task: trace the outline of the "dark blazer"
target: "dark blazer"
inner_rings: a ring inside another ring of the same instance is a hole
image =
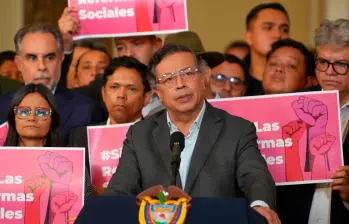
[[[90,169],[89,160],[89,154],[88,141],[87,126],[83,126],[83,127],[72,128],[69,135],[68,146],[73,147],[83,147],[86,149],[85,152],[86,167],[87,167],[89,171],[89,167]],[[95,124],[91,124],[88,126],[93,126],[106,125],[107,123],[107,121],[102,121],[104,122],[93,123]],[[143,117],[140,119],[143,120]]]
[[[60,87],[58,88],[66,88],[67,86],[67,75],[69,70],[70,64],[71,66],[73,52],[69,53],[65,53],[64,55],[64,59],[61,65],[61,75],[58,86]]]
[[[108,117],[108,112],[102,98],[101,87],[103,84],[103,75],[96,75],[95,79],[86,86],[76,88],[72,88],[71,91],[85,96],[91,99],[96,101],[102,109],[102,114],[103,120],[106,120]]]
[[[23,86],[23,84],[14,80],[4,77],[0,75],[0,95],[2,95],[12,91],[18,89]]]
[[[56,103],[57,101],[59,111],[60,119],[60,128],[62,144],[65,145],[67,144],[69,132],[72,128],[81,126],[85,126],[102,120],[101,113],[101,108],[96,102],[85,97],[79,94],[74,93],[67,89],[63,88],[57,88],[55,95]],[[0,123],[7,121],[8,115],[10,109],[12,98],[15,92],[14,91],[0,97],[0,103],[1,107],[0,114]]]
[[[256,200],[261,200],[267,203],[270,207],[275,208],[275,184],[269,172],[265,161],[258,150],[256,131],[255,126],[250,122],[238,117],[233,116],[222,110],[214,108],[206,101],[206,108],[194,150],[184,190],[192,196],[197,197],[234,197],[245,196],[250,203]],[[106,195],[136,195],[148,188],[159,184],[167,188],[171,181],[171,168],[170,131],[167,123],[166,110],[157,113],[149,118],[135,124],[129,128],[123,148],[123,153],[117,170],[104,193]],[[179,182],[178,186],[181,187],[180,178],[178,177]]]
[[[89,195],[93,195],[95,194],[92,188],[91,178],[90,174],[89,155],[88,147],[87,130],[87,126],[83,126],[79,127],[73,128],[70,131],[68,142],[68,146],[71,147],[84,147],[85,149],[85,168],[86,166],[85,175],[85,202]],[[105,125],[107,121],[103,121],[103,122],[96,123],[91,125],[91,126],[96,125]]]
[[[79,87],[71,89],[72,91],[80,94],[90,98],[98,102],[102,102],[102,95],[101,88],[103,84],[103,75],[96,75],[94,80],[92,81],[86,86]]]
[[[87,134],[87,126],[80,126],[82,127],[78,127],[71,129],[69,136],[68,142],[68,146],[73,147],[83,147],[86,149],[85,152],[85,161],[86,167],[88,171],[90,170],[89,159],[88,137]],[[106,125],[106,121],[102,121],[104,122],[101,122],[89,125],[90,126]]]

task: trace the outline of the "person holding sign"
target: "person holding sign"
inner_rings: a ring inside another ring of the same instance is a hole
[[[332,183],[300,185],[283,187],[278,187],[278,210],[281,220],[285,220],[289,223],[315,223],[319,222],[324,223],[341,224],[349,220],[349,139],[348,135],[349,103],[349,19],[339,19],[332,21],[324,20],[319,27],[315,31],[316,54],[315,61],[315,73],[320,85],[315,89],[322,90],[339,90],[339,97],[342,135],[344,166],[337,167],[336,171],[331,177]],[[295,112],[300,119],[309,129],[309,135],[313,135],[309,140],[309,147],[310,153],[317,155],[327,151],[334,138],[326,133],[326,124],[327,116],[325,106],[321,103],[304,98],[300,98],[294,105]]]
[[[197,197],[238,197],[238,192],[242,191],[252,207],[267,219],[269,223],[280,223],[277,214],[271,209],[275,209],[275,184],[269,172],[265,161],[258,150],[255,124],[231,115],[226,112],[212,107],[204,98],[204,78],[202,74],[203,64],[188,47],[180,45],[168,44],[159,50],[154,56],[150,64],[151,73],[150,80],[156,93],[167,109],[160,112],[143,121],[137,123],[129,128],[123,147],[123,151],[118,167],[103,195],[136,195],[147,189],[156,185],[163,185],[166,189],[171,183],[171,165],[170,135],[178,130],[185,135],[185,146],[181,156],[178,186],[190,195]]]
[[[106,69],[103,78],[103,85],[101,91],[102,96],[108,112],[108,119],[105,121],[90,125],[111,125],[135,122],[143,119],[142,114],[142,108],[149,103],[151,95],[151,89],[147,77],[149,73],[147,66],[141,63],[137,59],[130,57],[120,57],[112,60],[110,65]],[[69,140],[69,145],[75,147],[86,147],[86,162],[88,171],[90,167],[89,162],[87,126],[71,129]]]
[[[8,122],[9,128],[7,137],[4,146],[37,147],[60,147],[59,132],[60,121],[56,102],[53,95],[48,88],[41,84],[30,84],[20,88],[13,98],[11,108],[8,115]],[[38,161],[44,175],[37,175],[25,181],[25,194],[33,194],[33,201],[26,202],[25,223],[40,223],[40,220],[45,220],[49,223],[66,223],[61,220],[67,220],[67,214],[78,198],[75,194],[69,192],[69,186],[73,169],[73,164],[66,158],[58,154],[51,152],[47,152],[46,154],[39,157]],[[59,202],[62,206],[58,209],[51,205]],[[46,210],[46,214],[41,213]]]
[[[136,58],[136,59],[147,66],[153,55],[162,45],[162,40],[154,35],[147,35],[145,36],[139,36],[117,37],[114,39],[116,51],[118,57],[127,56]],[[78,18],[74,16],[79,10],[73,7],[68,7],[64,9],[64,10],[58,22],[59,28],[62,34],[64,42],[64,52],[71,52],[73,44],[73,35],[79,33],[79,25],[80,23]],[[151,110],[161,105],[156,95],[153,94],[150,101],[148,105],[144,108],[142,113],[144,117],[148,115]],[[89,84],[83,91],[88,95],[88,92],[100,92],[100,87],[102,83],[101,78],[97,78]],[[141,3],[142,1],[136,1]]]

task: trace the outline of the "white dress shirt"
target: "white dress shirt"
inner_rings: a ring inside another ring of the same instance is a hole
[[[330,183],[322,183],[320,184],[316,184],[316,189],[314,194],[310,212],[308,224],[330,224],[331,196],[331,188]],[[349,100],[345,105],[341,107],[340,113],[341,125],[342,145],[344,141],[348,131],[349,111]],[[349,203],[343,202],[346,208],[349,209]]]
[[[111,125],[109,116],[106,123],[107,126]],[[138,118],[134,123],[138,122],[138,121],[142,120],[142,118]]]
[[[156,108],[160,107],[162,104],[155,93],[152,93],[152,96],[147,106],[143,107],[142,112],[143,117],[146,117],[150,112]]]

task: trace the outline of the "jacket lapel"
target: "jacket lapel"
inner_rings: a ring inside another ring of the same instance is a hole
[[[189,168],[187,179],[185,186],[185,191],[190,194],[192,188],[199,174],[210,155],[210,154],[219,135],[223,124],[220,117],[216,117],[214,108],[206,101],[206,109],[201,125],[196,143],[194,149],[192,157]]]
[[[170,131],[167,122],[166,112],[161,113],[158,118],[153,121],[157,123],[157,124],[152,133],[153,138],[152,141],[153,146],[157,153],[161,159],[162,160],[158,163],[162,163],[165,168],[165,172],[168,177],[168,185],[170,185],[171,181],[171,160],[170,139]]]
[[[344,165],[349,165],[349,129],[345,137],[343,147],[343,153]],[[347,124],[348,126],[349,124],[349,123]]]

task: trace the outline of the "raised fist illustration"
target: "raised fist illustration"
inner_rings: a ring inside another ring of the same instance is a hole
[[[73,164],[71,161],[64,157],[56,153],[47,151],[44,155],[39,156],[38,159],[40,166],[43,172],[53,183],[57,183],[67,185],[70,183],[72,178]]]
[[[310,143],[310,150],[311,154],[315,156],[320,155],[326,154],[331,148],[333,144],[336,139],[336,137],[326,133],[321,135],[320,135],[313,138]]]
[[[290,122],[284,126],[282,127],[282,131],[283,139],[292,138],[293,142],[295,141],[299,141],[303,134],[306,128],[306,123],[300,120],[296,120]]]

